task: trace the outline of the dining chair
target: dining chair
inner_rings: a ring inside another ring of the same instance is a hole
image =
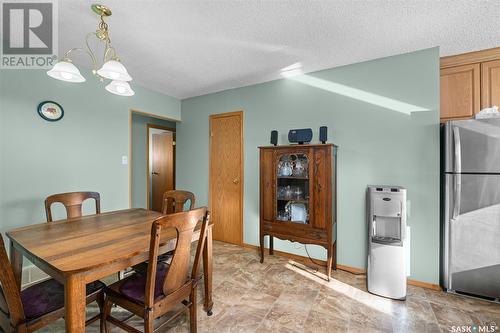
[[[100,194],[97,192],[69,192],[67,193],[61,193],[52,195],[46,198],[45,203],[45,207],[47,222],[51,222],[53,221],[51,208],[52,204],[57,203],[63,204],[66,210],[67,215],[67,219],[76,218],[82,216],[82,205],[85,200],[90,199],[95,199],[96,214],[100,214],[101,211],[100,206]],[[118,272],[117,275],[118,279],[122,278],[123,272]]]
[[[18,333],[33,332],[61,318],[64,318],[65,313],[64,304],[64,286],[60,283],[53,279],[49,279],[31,286],[21,291],[16,282],[13,271],[6,252],[2,235],[0,233],[0,328],[7,333]],[[104,332],[105,328],[103,317],[104,293],[104,283],[98,281],[87,284],[86,291],[87,295],[86,302],[88,304],[96,301],[99,307],[99,314],[87,320],[86,325],[100,319],[100,332]]]
[[[51,207],[53,203],[62,203],[65,207],[68,219],[74,218],[82,216],[82,205],[85,200],[90,199],[94,199],[96,208],[96,214],[100,214],[100,197],[99,193],[95,192],[71,192],[67,193],[63,193],[52,195],[46,198],[45,203],[46,217],[47,215],[47,222],[53,222],[52,216]]]
[[[193,193],[188,191],[180,190],[171,190],[165,192],[163,196],[162,209],[162,213],[165,214],[182,212],[187,201],[190,200],[190,206],[189,210],[193,210],[195,203],[195,197]]]
[[[110,315],[113,305],[118,305],[135,315],[144,318],[144,332],[149,333],[153,332],[166,324],[189,309],[190,315],[190,332],[195,333],[197,329],[197,313],[196,288],[200,279],[199,270],[200,260],[205,243],[210,216],[205,206],[194,210],[162,216],[154,221],[151,230],[151,235],[149,251],[149,261],[146,275],[134,274],[107,287],[104,311],[104,317],[106,321],[106,332],[110,332],[109,322],[129,332],[137,332],[139,331]],[[162,263],[157,264],[157,259],[161,242],[161,234],[169,231],[176,233],[176,245],[171,263],[167,265]],[[202,221],[191,273],[189,274],[191,255],[191,244],[194,231],[200,220]],[[183,305],[181,310],[154,329],[154,320],[173,310],[179,304]]]
[[[165,192],[163,196],[162,210],[162,214],[167,214],[176,213],[184,211],[185,204],[189,201],[189,210],[193,210],[195,203],[195,195],[191,192],[183,190],[171,190]],[[159,255],[157,261],[160,263],[168,263],[171,259],[174,251],[169,251],[169,252]],[[147,262],[143,262],[132,267],[134,271],[140,274],[146,274],[147,268]],[[171,208],[169,212],[169,207]]]

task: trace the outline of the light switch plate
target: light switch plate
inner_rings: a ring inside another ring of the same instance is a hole
[[[123,157],[122,155],[122,165],[127,165],[128,163],[128,158],[125,154]]]

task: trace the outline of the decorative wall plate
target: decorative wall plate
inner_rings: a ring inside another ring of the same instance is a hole
[[[64,111],[62,107],[62,106],[55,102],[51,101],[44,101],[39,104],[37,109],[40,116],[44,119],[48,121],[57,121],[64,117]]]

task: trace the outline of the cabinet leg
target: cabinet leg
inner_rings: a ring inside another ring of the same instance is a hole
[[[333,246],[331,245],[330,244],[327,248],[327,268],[326,266],[327,271],[327,275],[328,281],[330,281],[332,265],[333,257]]]
[[[274,253],[273,238],[273,236],[269,236],[270,239],[269,244],[269,255],[273,255]]]
[[[261,256],[260,263],[263,263],[264,259],[264,235],[262,234],[260,234],[260,254]]]

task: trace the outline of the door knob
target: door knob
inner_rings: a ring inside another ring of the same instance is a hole
[[[238,178],[234,178],[233,181],[234,184],[238,184],[239,183],[239,179]]]
[[[158,175],[160,174],[156,172],[152,172],[152,175]]]

